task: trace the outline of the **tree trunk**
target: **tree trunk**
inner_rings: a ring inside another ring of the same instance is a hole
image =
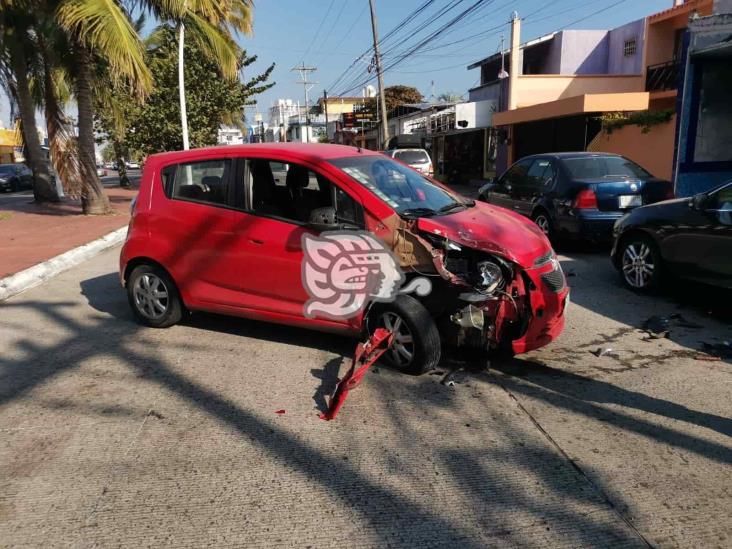
[[[91,86],[92,71],[90,56],[84,45],[77,44],[76,53],[76,98],[78,110],[78,147],[83,180],[82,203],[82,209],[85,214],[108,214],[111,210],[109,200],[104,191],[96,170],[93,100]]]
[[[127,188],[131,187],[130,181],[127,175],[126,169],[126,165],[121,143],[116,139],[112,139],[112,145],[118,170],[119,182],[119,186]]]
[[[20,44],[14,44],[10,46],[11,60],[16,81],[16,91],[21,120],[22,131],[26,154],[26,160],[33,174],[33,186],[34,200],[39,203],[48,202],[58,202],[59,198],[56,189],[51,180],[47,162],[43,153],[36,126],[34,105],[29,88],[26,57]]]

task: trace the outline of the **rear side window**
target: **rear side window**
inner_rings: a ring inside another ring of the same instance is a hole
[[[219,205],[229,205],[229,175],[231,164],[231,159],[218,159],[177,165],[171,187],[169,178],[173,175],[168,171],[171,167],[163,169],[163,179],[167,189],[171,189],[170,196],[175,199],[195,201]]]
[[[551,161],[547,159],[537,159],[532,165],[527,174],[528,184],[535,186],[542,186],[552,181],[553,179],[553,169]]]
[[[415,150],[398,150],[394,152],[394,157],[403,162],[409,164],[422,164],[429,163],[430,161],[429,157],[425,151]]]
[[[564,164],[573,179],[598,179],[608,177],[612,177],[647,178],[651,176],[648,172],[638,165],[631,161],[623,157],[586,157],[568,158],[564,160]]]

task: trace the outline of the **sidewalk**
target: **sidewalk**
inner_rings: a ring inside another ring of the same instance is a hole
[[[0,194],[0,278],[14,274],[84,244],[90,242],[126,225],[129,219],[129,204],[137,193],[136,189],[130,190],[117,187],[106,187],[105,191],[109,197],[114,213],[107,216],[82,216],[80,201],[68,199],[57,205],[38,206],[32,202],[33,198],[31,193],[15,194]]]

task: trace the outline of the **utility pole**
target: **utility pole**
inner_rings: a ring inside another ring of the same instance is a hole
[[[374,49],[374,58],[377,74],[380,103],[380,112],[381,124],[380,128],[381,142],[381,147],[386,147],[388,139],[388,128],[387,113],[384,90],[383,77],[381,67],[381,60],[378,41],[378,35],[377,22],[373,0],[369,0],[373,39]]]
[[[328,126],[329,122],[328,111],[328,99],[327,90],[323,90],[323,102],[325,117],[325,121],[326,139],[328,135]]]
[[[310,126],[308,94],[314,85],[318,84],[318,82],[308,80],[307,76],[308,72],[313,72],[318,69],[315,67],[306,67],[303,60],[301,66],[294,67],[291,71],[295,71],[300,72],[301,80],[295,82],[299,84],[303,84],[304,88],[306,121],[306,134],[307,142],[310,142]]]

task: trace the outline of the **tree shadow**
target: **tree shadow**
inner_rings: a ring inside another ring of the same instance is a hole
[[[492,367],[501,374],[500,382],[508,391],[543,401],[554,406],[589,418],[596,419],[662,443],[682,449],[721,463],[732,464],[732,452],[728,446],[716,443],[630,415],[621,411],[615,411],[599,405],[611,404],[686,423],[732,437],[732,419],[690,409],[682,405],[618,387],[607,382],[585,377],[529,360],[515,358],[511,360],[494,363]]]
[[[172,395],[190,404],[258,446],[270,458],[301,474],[324,489],[342,505],[356,513],[377,532],[384,545],[481,547],[508,539],[519,545],[522,538],[502,533],[493,525],[483,523],[480,529],[456,517],[455,513],[437,508],[431,500],[414,498],[361,470],[359,466],[345,461],[330,448],[319,448],[297,437],[274,422],[227,399],[213,389],[202,386],[180,372],[162,358],[155,347],[135,345],[144,329],[128,322],[118,322],[117,315],[126,304],[114,275],[106,275],[81,282],[84,293],[97,310],[110,314],[82,324],[71,315],[78,303],[15,299],[3,306],[6,311],[31,309],[65,331],[61,340],[51,345],[44,345],[28,338],[21,339],[16,345],[24,351],[14,358],[0,357],[0,406],[22,397],[60,374],[96,357],[114,357],[137,374],[137,378],[158,385]],[[455,484],[494,512],[503,512],[503,505],[511,505],[531,516],[547,515],[545,509],[521,495],[521,486],[511,489],[512,479],[503,479],[496,485],[507,496],[497,501],[476,491],[475,478],[500,478],[501,473],[473,467],[467,469],[458,465],[470,463],[470,456],[462,457],[455,466],[449,463],[462,451],[448,440],[441,443],[451,447],[441,457],[453,471]],[[611,537],[632,545],[636,540],[628,530],[620,525],[595,524],[591,515],[557,511],[548,520],[561,520],[570,537],[588,542],[592,533],[611,531]],[[401,400],[426,407],[440,406],[447,410],[453,407],[455,396],[442,390],[443,396],[437,395],[427,377],[421,379],[415,392],[400,394]],[[403,421],[395,427],[400,435],[388,455],[419,446],[424,447],[434,444],[425,434],[411,429]],[[272,339],[272,325],[259,335],[264,339],[298,344],[305,339],[312,342],[313,334],[304,330],[281,329]],[[557,501],[573,497],[569,492],[578,489],[576,484],[551,481],[546,490],[559,492]],[[322,372],[323,382],[331,378],[337,366],[335,359],[324,365]],[[102,406],[96,409],[102,415],[124,411]],[[555,455],[551,466],[566,466]],[[399,391],[398,383],[387,383],[395,393]],[[211,329],[205,322],[201,329]],[[497,459],[509,459],[498,454]]]

